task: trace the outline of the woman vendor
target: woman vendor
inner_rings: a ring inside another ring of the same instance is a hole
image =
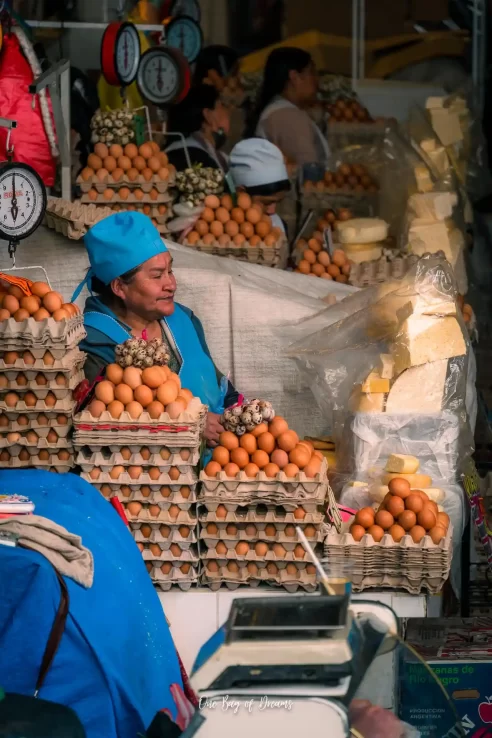
[[[318,82],[315,66],[310,54],[301,49],[292,47],[282,47],[272,51],[267,60],[259,102],[248,128],[248,134],[263,137],[278,146],[286,158],[300,166],[316,164],[324,167],[330,153],[327,142],[321,131],[306,110],[316,102]]]
[[[192,165],[198,164],[227,172],[228,168],[228,157],[219,150],[226,142],[230,127],[230,116],[228,108],[221,102],[220,94],[215,87],[207,84],[200,84],[192,88],[182,103],[171,107],[168,122],[168,131],[182,133],[185,139],[174,137],[168,137],[172,142],[166,149],[169,160],[179,172],[189,167],[185,152],[185,144],[188,150]]]
[[[278,203],[282,201],[291,187],[283,155],[279,148],[265,139],[259,138],[251,138],[239,142],[232,150],[230,156],[230,172],[236,189],[246,191],[251,197],[253,202],[261,204],[272,221],[272,225],[286,231],[284,223],[276,211]]]
[[[137,212],[128,212],[113,215],[101,221],[90,229],[84,239],[91,266],[85,281],[77,289],[74,300],[86,282],[91,293],[85,304],[84,322],[87,335],[80,348],[88,354],[84,369],[87,379],[92,383],[107,365],[115,361],[115,347],[132,336],[163,339],[171,354],[170,369],[179,374],[182,384],[209,407],[206,425],[205,436],[210,446],[215,446],[223,429],[219,421],[223,410],[238,401],[238,394],[232,385],[216,368],[211,357],[201,323],[191,310],[175,302],[176,280],[172,270],[172,258],[160,235],[147,216]]]

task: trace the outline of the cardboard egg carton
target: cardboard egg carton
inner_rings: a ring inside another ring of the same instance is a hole
[[[231,561],[256,562],[271,562],[277,564],[281,563],[285,565],[292,562],[299,563],[310,563],[307,554],[303,549],[304,557],[295,557],[293,549],[300,544],[297,542],[291,544],[291,550],[287,550],[286,545],[282,544],[286,550],[286,555],[283,557],[279,557],[274,553],[273,548],[270,548],[265,555],[257,555],[254,548],[249,550],[247,554],[243,555],[238,555],[234,549],[234,542],[224,542],[227,548],[227,553],[218,553],[215,548],[209,548],[204,552],[202,552],[202,558]],[[322,547],[313,547],[316,552],[320,552]],[[231,544],[229,548],[227,543]]]
[[[162,525],[166,525],[171,528],[183,525],[193,528],[197,526],[197,519],[192,511],[180,510],[179,514],[171,519],[169,515],[158,522],[154,521],[131,521],[130,526],[133,536],[137,542],[148,543],[162,543],[166,542],[167,538],[163,537],[159,531],[159,529]],[[150,526],[151,530],[151,534],[148,538],[143,535],[141,531],[142,526]]]
[[[361,287],[365,287],[395,279],[401,279],[419,259],[417,256],[413,255],[397,257],[390,261],[385,257],[375,261],[356,264],[352,263],[349,278],[349,282],[352,286]]]
[[[22,435],[15,441],[9,439],[4,435],[0,435],[0,450],[8,448],[11,454],[17,456],[24,448],[32,456],[37,455],[39,450],[50,450],[54,452],[64,449],[69,450],[73,455],[73,447],[70,440],[66,437],[59,437],[56,443],[49,443],[47,439],[40,436],[35,446],[31,445],[27,438]]]
[[[436,553],[446,553],[451,550],[452,534],[452,525],[450,524],[446,535],[439,544],[434,544],[431,539],[427,534],[418,545],[414,542],[409,534],[405,535],[399,543],[396,543],[388,532],[384,535],[380,543],[376,543],[373,538],[368,534],[364,535],[360,541],[356,543],[351,533],[345,533],[341,534],[329,532],[325,540],[325,551],[327,556],[333,547],[333,551],[343,551],[362,556],[373,553],[376,557],[383,549],[389,553],[400,551],[404,551],[409,553],[425,551]]]
[[[100,467],[92,467],[88,464],[84,464],[84,469],[81,475],[86,481],[91,482],[95,480],[100,484],[114,484],[131,486],[136,485],[140,486],[144,485],[149,486],[169,486],[172,484],[182,486],[192,486],[196,484],[197,478],[191,467],[186,467],[186,474],[184,467],[179,470],[181,473],[178,479],[172,480],[167,472],[162,471],[158,479],[152,479],[149,475],[148,471],[143,470],[137,479],[133,479],[126,471],[122,473],[116,478],[112,478],[109,471],[105,471]],[[90,472],[95,468],[101,468],[101,472],[98,477],[90,476]],[[112,467],[106,465],[105,469],[111,469]]]
[[[29,381],[34,379],[39,372],[48,378],[59,373],[66,375],[70,375],[74,372],[78,372],[82,367],[85,361],[86,355],[76,347],[68,352],[64,350],[59,359],[53,356],[55,360],[53,365],[48,365],[43,361],[43,357],[48,350],[51,354],[51,349],[42,349],[41,354],[32,364],[26,363],[21,357],[12,364],[6,364],[4,360],[4,355],[3,350],[0,354],[0,373],[5,373],[9,378],[9,372],[13,378],[20,372],[24,373]],[[21,349],[22,355],[26,349]]]
[[[52,317],[38,321],[31,317],[21,321],[16,321],[13,317],[0,322],[0,351],[16,350],[18,347],[24,349],[31,347],[44,347],[49,348],[50,345],[67,348],[78,344],[86,335],[82,315],[78,315],[67,320],[55,321]]]
[[[198,563],[199,558],[196,546],[197,542],[196,528],[190,528],[190,534],[185,538],[182,537],[179,531],[180,526],[173,525],[168,527],[172,530],[167,538],[163,538],[159,542],[153,543],[153,542],[145,544],[142,551],[142,555],[145,561],[154,560],[165,561],[182,559],[180,557],[164,556],[165,553],[168,552],[172,544],[177,544],[183,552],[188,552],[193,545],[191,552],[191,558],[186,556],[185,560],[189,560]],[[154,550],[149,549],[151,544]],[[160,549],[158,553],[156,547]]]
[[[199,583],[199,574],[197,568],[192,567],[186,575],[177,567],[173,566],[171,570],[168,574],[164,574],[160,569],[153,567],[151,574],[151,576],[154,586],[158,587],[161,591],[169,591],[173,586],[177,586],[183,591],[188,591]]]
[[[225,524],[221,523],[216,534],[210,534],[205,526],[201,525],[200,530],[200,539],[203,540],[208,548],[214,548],[217,541],[221,541],[225,543],[228,548],[235,546],[238,542],[243,541],[250,543],[261,541],[269,543],[282,543],[288,550],[292,550],[299,543],[296,532],[292,537],[284,533],[286,525],[275,526],[276,532],[274,536],[268,535],[265,531],[267,523],[259,523],[255,525],[257,531],[255,535],[248,535],[244,527],[238,528],[236,534],[228,534],[226,530],[229,524]],[[321,543],[325,537],[322,524],[316,527],[315,536],[306,536],[308,540],[311,544]]]
[[[92,204],[103,205],[107,207],[113,204],[119,204],[123,205],[128,204],[139,204],[143,205],[148,204],[152,205],[167,204],[172,199],[167,191],[167,187],[162,183],[151,186],[146,192],[143,186],[139,186],[143,193],[139,200],[132,190],[126,199],[121,198],[117,189],[113,191],[113,197],[109,200],[101,193],[108,188],[102,186],[102,192],[99,191],[95,199],[91,199],[89,192],[83,192],[81,199],[82,204]],[[158,194],[153,198],[149,193],[154,187]]]
[[[48,393],[52,393],[58,400],[62,400],[66,398],[72,399],[72,394],[75,389],[84,379],[84,375],[83,371],[79,371],[66,378],[66,385],[62,386],[55,381],[54,377],[47,378],[47,385],[40,385],[33,379],[29,380],[27,385],[18,385],[15,381],[15,375],[18,374],[14,372],[14,378],[9,380],[9,386],[0,389],[0,398],[8,392],[16,392],[21,393],[32,392],[35,396],[41,400],[45,399]],[[9,373],[4,373],[8,376]]]
[[[171,446],[180,445],[184,447],[199,446],[200,440],[188,441],[189,436],[194,437],[197,432],[201,431],[205,421],[206,408],[198,398],[193,398],[190,402],[187,409],[176,419],[171,419],[168,413],[164,412],[158,419],[152,419],[146,411],[137,419],[133,419],[128,412],[124,411],[119,419],[114,419],[108,411],[103,412],[99,418],[94,418],[87,408],[77,415],[75,419],[75,426],[86,432],[93,431],[97,434],[103,431],[115,431],[123,436],[129,432],[139,432],[139,438],[148,437],[152,438],[155,444],[168,445],[161,440],[165,434],[169,437]],[[128,445],[125,438],[116,437],[116,433],[111,433],[113,443]],[[131,443],[135,444],[135,436],[130,436]],[[98,442],[84,444],[87,445],[100,445]],[[143,441],[140,445],[146,445]]]
[[[198,463],[200,459],[199,449],[195,449],[192,451],[188,449],[182,449],[191,452],[188,459],[183,460],[180,453],[172,453],[171,457],[167,460],[163,459],[158,450],[154,453],[149,447],[145,447],[151,452],[150,458],[143,459],[140,452],[141,446],[137,450],[133,452],[130,459],[124,459],[119,450],[111,453],[84,448],[79,453],[77,459],[78,465],[82,467],[83,471],[89,471],[95,466],[99,467],[105,472],[110,470],[115,466],[144,466],[157,467],[166,470],[172,467],[179,468],[184,475],[190,472]],[[157,448],[153,445],[153,449]]]
[[[9,469],[30,468],[47,469],[54,467],[61,472],[68,472],[74,465],[74,458],[72,454],[68,460],[60,460],[55,452],[54,454],[50,454],[49,459],[40,459],[38,455],[32,456],[27,460],[21,460],[16,456],[11,457],[9,461],[0,461],[0,468]]]
[[[183,510],[189,510],[196,502],[197,495],[195,487],[191,487],[188,496],[184,496],[181,492],[182,487],[178,486],[166,487],[165,494],[162,487],[150,485],[141,487],[139,486],[122,486],[117,484],[103,485],[96,484],[96,487],[104,494],[102,487],[111,488],[111,496],[116,496],[120,501],[124,503],[136,501],[149,505],[153,505],[157,504],[162,505],[162,509],[167,510],[172,504],[176,505]],[[90,483],[95,483],[92,479]],[[155,519],[150,516],[150,520]]]
[[[199,494],[199,504],[207,509],[209,512],[216,513],[218,508],[222,505],[228,513],[234,513],[239,509],[247,505],[254,509],[259,505],[263,508],[265,507],[272,511],[279,507],[283,507],[287,511],[293,513],[301,505],[306,513],[316,513],[319,505],[318,501],[292,500],[281,498],[274,498],[270,500],[266,497],[251,500],[238,498],[238,500],[230,501],[225,501],[219,497],[212,499],[203,499],[203,489]],[[258,518],[254,518],[253,522]]]
[[[52,413],[65,414],[71,416],[76,406],[76,402],[71,397],[67,396],[62,399],[57,399],[55,404],[51,406],[47,406],[44,399],[38,399],[34,406],[27,407],[21,396],[20,399],[13,408],[7,406],[5,402],[4,395],[0,395],[0,411],[10,419],[20,414],[24,414],[30,416],[34,414],[45,413],[45,414]]]
[[[242,246],[238,247],[231,244],[227,246],[220,246],[216,240],[213,244],[204,244],[201,240],[192,245],[185,241],[183,245],[200,252],[212,255],[234,258],[241,261],[273,267],[279,266],[281,261],[282,251],[286,249],[287,243],[285,239],[280,239],[274,246],[266,246],[263,241],[257,246],[251,247],[247,242]]]
[[[183,498],[180,502],[170,500],[162,497],[151,504],[148,497],[143,500],[132,500],[124,499],[124,506],[127,512],[127,518],[136,522],[160,522],[169,520],[169,511],[172,505],[179,507],[180,511],[190,511],[195,502]],[[138,515],[133,515],[128,512],[127,502],[140,502],[143,506]],[[160,511],[158,515],[150,513],[150,505],[158,507]],[[119,498],[118,493],[115,494]]]
[[[310,592],[317,590],[316,575],[306,573],[306,565],[296,565],[298,569],[297,575],[289,574],[285,568],[279,568],[278,574],[270,574],[265,567],[260,569],[257,574],[251,575],[246,565],[240,565],[237,572],[230,571],[227,567],[227,561],[220,562],[218,572],[210,572],[207,568],[207,562],[205,559],[201,577],[201,583],[216,591],[224,585],[231,590],[237,589],[242,585],[247,585],[254,588],[259,587],[262,583],[284,588],[291,594],[301,589]]]
[[[260,512],[256,507],[250,508],[242,506],[236,507],[233,511],[227,510],[226,518],[218,518],[216,512],[218,505],[214,505],[214,511],[209,510],[207,506],[199,504],[198,513],[201,526],[206,526],[209,522],[213,522],[219,525],[227,525],[228,523],[243,524],[251,523],[255,524],[263,524],[272,523],[277,525],[290,524],[302,526],[308,524],[321,525],[324,519],[324,513],[318,509],[312,512],[306,512],[305,517],[301,519],[295,517],[294,511],[290,511],[286,509],[273,506]]]
[[[411,578],[399,575],[392,576],[382,573],[376,573],[372,576],[362,575],[351,575],[352,583],[352,589],[356,592],[360,592],[372,588],[379,588],[402,589],[406,590],[409,594],[416,595],[420,594],[424,590],[430,594],[437,594],[441,592],[449,576],[449,569],[443,574],[422,579],[421,575],[416,578]]]
[[[144,214],[148,215],[152,219],[156,220],[157,224],[165,224],[169,220],[174,217],[174,212],[172,206],[172,202],[167,203],[161,203],[161,205],[166,205],[166,210],[164,214],[159,211],[159,205],[154,205],[150,206],[150,212]],[[125,212],[124,205],[122,208],[117,202],[118,209],[115,210],[113,205],[111,212]],[[143,207],[145,206],[139,207],[136,203],[135,208],[137,212],[143,212]]]
[[[254,493],[265,493],[275,495],[284,495],[291,498],[324,500],[328,491],[327,463],[324,458],[319,472],[312,478],[308,477],[301,471],[294,477],[288,477],[282,471],[273,478],[268,477],[262,470],[255,478],[249,478],[243,470],[234,478],[228,477],[223,470],[215,477],[207,476],[203,470],[200,475],[204,497],[214,495],[228,498],[237,495],[242,497]]]
[[[0,414],[0,430],[4,433],[18,432],[22,433],[33,429],[42,439],[46,439],[50,430],[54,429],[60,438],[66,438],[69,434],[72,428],[69,416],[67,418],[67,425],[62,425],[58,422],[57,415],[66,415],[61,413],[53,413],[47,412],[43,413],[48,417],[48,425],[44,425],[40,424],[37,418],[40,413],[27,413],[23,415],[18,415],[11,412]],[[7,424],[3,425],[4,419],[7,419]]]
[[[170,188],[174,186],[174,177],[170,177],[164,180],[155,173],[150,180],[145,179],[141,174],[133,181],[123,179],[115,180],[112,175],[103,178],[102,180],[96,177],[92,177],[88,180],[84,180],[80,177],[75,181],[84,195],[94,188],[101,195],[107,188],[114,190],[117,195],[119,188],[127,188],[131,190],[140,189],[147,194],[154,188],[161,194],[167,193]],[[84,203],[84,196],[82,200]]]

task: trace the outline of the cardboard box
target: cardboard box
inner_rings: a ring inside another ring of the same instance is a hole
[[[466,735],[472,738],[490,738],[492,734],[492,617],[479,617],[465,619],[460,618],[418,619],[410,620],[405,640],[413,647],[434,673],[446,691],[459,718],[458,727],[456,727],[456,717],[451,706],[447,705],[439,685],[427,670],[408,650],[401,651],[400,674],[399,717],[419,729],[423,738],[427,736],[455,736]]]

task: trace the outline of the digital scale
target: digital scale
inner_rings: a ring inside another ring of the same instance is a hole
[[[316,734],[328,738],[346,738],[349,734],[348,707],[375,657],[394,649],[399,629],[397,618],[391,609],[379,603],[359,601],[351,603],[348,595],[326,595],[323,590],[321,594],[236,599],[233,603],[227,625],[205,645],[198,656],[191,682],[200,699],[200,709],[181,738],[221,738],[231,734],[238,738],[270,738],[281,735],[285,738],[299,738],[299,731],[307,732],[308,726],[316,725]]]
[[[140,40],[137,28],[132,23],[115,21],[107,26],[104,32],[101,44],[101,68],[103,76],[110,85],[122,87],[129,86],[136,79],[141,56]]]
[[[141,58],[137,76],[137,84],[140,94],[149,101],[158,106],[163,106],[178,103],[186,97],[191,86],[191,72],[188,62],[178,49],[167,47],[155,47],[146,51]]]

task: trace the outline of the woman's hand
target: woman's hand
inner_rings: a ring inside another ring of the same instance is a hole
[[[368,701],[364,700],[355,700],[350,704],[349,713],[351,727],[358,731],[365,738],[401,738],[404,734],[404,727],[398,718],[391,712],[381,707],[373,705]]]
[[[224,428],[220,423],[221,416],[210,412],[207,413],[205,432],[205,438],[207,442],[207,446],[212,448],[216,447],[219,441],[219,437],[222,432],[224,432]]]

